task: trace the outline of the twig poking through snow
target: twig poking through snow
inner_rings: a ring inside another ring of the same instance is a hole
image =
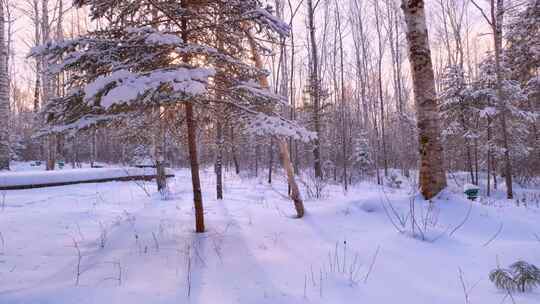
[[[75,285],[78,286],[79,284],[81,273],[81,266],[82,256],[78,242],[73,238],[74,249],[75,248],[77,252],[77,257],[76,276]]]
[[[122,278],[123,270],[120,262],[118,261],[112,261],[110,262],[104,262],[110,264],[111,264],[114,266],[116,266],[117,272],[117,273],[116,277],[110,277],[103,279],[106,280],[114,280],[118,282],[118,286],[121,286],[122,284]]]
[[[461,267],[458,267],[459,278],[463,291],[465,299],[465,303],[468,304],[470,303],[470,295],[471,291],[476,287],[476,285],[481,281],[479,280],[474,284],[470,287],[467,287],[463,271],[462,271]]]
[[[6,204],[6,200],[7,192],[8,191],[4,190],[0,192],[1,197],[0,204],[0,208],[2,212],[5,210]]]
[[[307,299],[307,274],[305,274],[304,283],[304,299]]]
[[[192,280],[192,272],[191,265],[192,267],[191,261],[192,263],[191,250],[191,245],[189,244],[187,245],[186,256],[186,264],[187,272],[186,277],[187,293],[187,297],[189,298],[191,294]]]
[[[472,210],[473,204],[474,203],[470,202],[469,208],[465,217],[462,222],[455,227],[450,233],[449,236],[452,237],[454,233],[458,231],[468,220],[470,216]]]
[[[323,295],[323,277],[322,270],[320,270],[320,296],[322,299]]]
[[[99,244],[101,249],[105,248],[105,246],[107,242],[107,229],[100,220],[99,224],[100,228],[100,242]]]
[[[154,243],[155,249],[158,253],[159,251],[159,243],[155,233],[153,231],[152,234],[153,239]]]
[[[76,223],[78,233],[82,241],[83,240],[84,242],[85,238],[84,235],[82,233],[79,223]]]
[[[5,250],[5,240],[3,236],[2,232],[0,232],[0,241],[2,246],[1,247],[0,254],[4,254]]]
[[[487,247],[490,243],[496,239],[502,230],[503,228],[503,223],[500,223],[499,227],[497,231],[487,242],[483,244],[483,247]]]
[[[469,299],[469,295],[463,276],[463,272],[460,266],[458,269],[459,277],[459,279],[461,284],[465,299],[465,303],[468,304],[470,303]]]
[[[374,255],[368,271],[364,279],[364,283],[366,284],[369,278],[370,274],[372,271],[376,261],[378,254],[380,250],[380,245],[379,245]]]

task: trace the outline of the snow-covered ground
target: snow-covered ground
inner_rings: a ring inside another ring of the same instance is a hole
[[[195,235],[190,176],[188,171],[182,169],[171,182],[172,193],[169,200],[161,201],[152,182],[112,182],[4,192],[0,194],[0,304],[25,303],[269,303],[453,303],[478,303],[511,303],[505,292],[496,289],[488,278],[489,272],[499,264],[504,267],[520,259],[540,265],[540,241],[534,235],[540,235],[538,193],[531,192],[527,206],[517,207],[513,202],[481,200],[472,204],[466,200],[457,186],[447,190],[431,209],[418,199],[414,200],[417,224],[413,238],[410,217],[402,228],[399,220],[410,211],[411,202],[407,184],[401,189],[382,188],[368,183],[360,184],[345,194],[338,186],[330,186],[325,200],[306,201],[307,216],[303,219],[295,219],[292,203],[285,198],[286,188],[282,180],[271,186],[260,180],[227,175],[224,201],[215,201],[214,179],[210,171],[203,173],[203,186],[207,234]],[[512,295],[517,304],[540,303],[540,290],[529,293]]]

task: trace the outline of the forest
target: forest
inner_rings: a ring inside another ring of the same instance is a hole
[[[540,301],[540,159],[540,0],[0,0],[0,303],[397,303],[536,303]]]

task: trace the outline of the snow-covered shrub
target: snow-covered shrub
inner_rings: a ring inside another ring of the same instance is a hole
[[[490,272],[489,278],[494,283],[497,288],[506,290],[507,291],[513,291],[524,292],[529,291],[540,285],[540,270],[534,265],[521,260],[512,264],[509,269],[504,269],[498,268]]]
[[[305,191],[304,196],[308,199],[321,199],[325,198],[328,194],[326,190],[328,183],[325,179],[316,177],[314,171],[315,170],[309,170],[307,174],[304,174],[304,178],[300,180],[304,187],[303,187]]]

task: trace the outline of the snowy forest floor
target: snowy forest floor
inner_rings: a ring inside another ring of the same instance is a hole
[[[198,235],[194,233],[194,217],[189,170],[179,170],[170,182],[171,194],[168,200],[161,200],[152,182],[112,182],[4,192],[0,193],[0,304],[25,303],[306,303],[513,303],[504,291],[497,290],[488,278],[488,273],[498,265],[504,267],[521,259],[540,266],[540,223],[539,191],[519,189],[519,198],[524,197],[526,205],[500,199],[482,200],[472,204],[464,198],[459,187],[450,187],[432,206],[409,193],[407,184],[400,189],[385,188],[369,183],[356,185],[346,193],[338,185],[327,187],[325,200],[306,200],[307,216],[303,219],[295,219],[293,205],[285,196],[287,188],[282,177],[271,186],[259,179],[226,175],[225,200],[216,202],[214,178],[210,169],[202,174],[207,233]],[[512,293],[515,304],[540,303],[540,289],[526,294]],[[413,233],[409,214],[412,206],[417,224]]]

